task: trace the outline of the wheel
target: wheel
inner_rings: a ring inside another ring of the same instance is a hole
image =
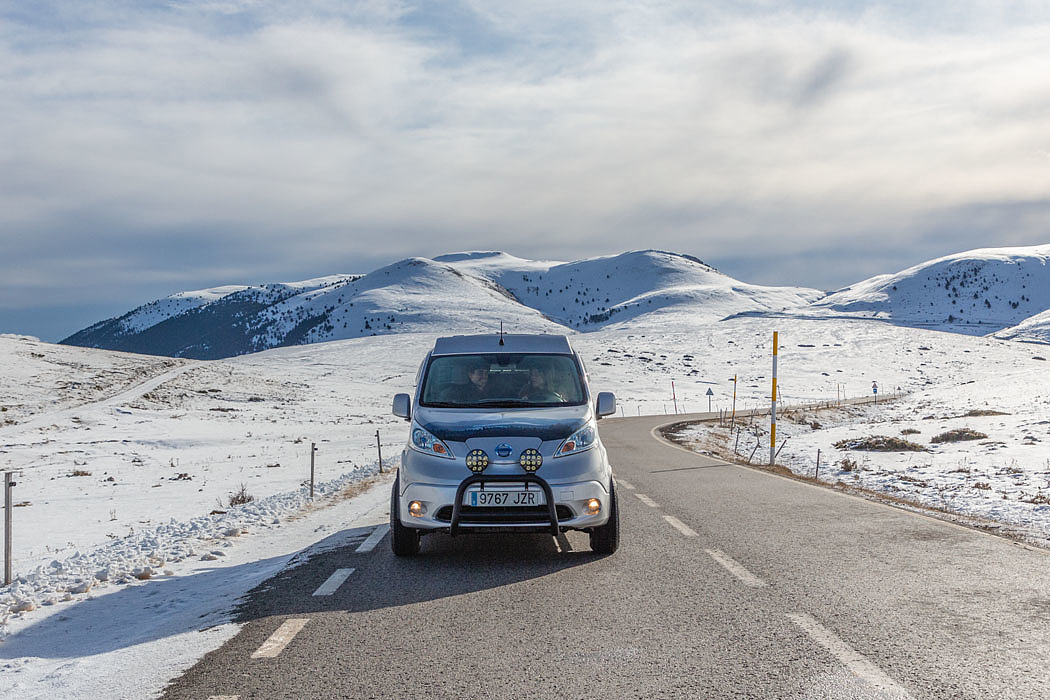
[[[399,515],[399,477],[392,486],[390,513],[391,546],[394,554],[400,557],[413,556],[419,552],[420,536],[418,530],[406,527],[401,523]]]
[[[606,524],[591,530],[589,534],[591,548],[593,552],[606,555],[615,553],[618,549],[620,537],[620,528],[618,508],[618,500],[614,483],[610,480],[610,517]]]

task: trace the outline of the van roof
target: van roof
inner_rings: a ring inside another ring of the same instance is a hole
[[[565,335],[527,334],[503,334],[504,345],[499,344],[500,334],[486,334],[484,335],[465,335],[437,338],[432,355],[438,355],[494,353],[535,353],[572,354],[572,349]]]

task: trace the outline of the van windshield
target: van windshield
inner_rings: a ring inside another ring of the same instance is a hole
[[[431,358],[424,376],[420,402],[422,406],[458,408],[508,408],[577,405],[587,403],[579,366],[571,355],[557,354],[523,354],[500,353],[495,354],[444,355]]]

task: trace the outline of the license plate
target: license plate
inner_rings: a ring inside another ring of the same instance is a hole
[[[546,505],[544,493],[540,488],[526,490],[498,490],[492,489],[469,491],[464,495],[464,505],[482,507],[504,507],[527,506]]]

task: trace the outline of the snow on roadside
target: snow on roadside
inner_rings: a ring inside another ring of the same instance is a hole
[[[17,575],[171,522],[189,522],[216,509],[226,509],[230,496],[244,487],[256,499],[297,491],[310,474],[310,446],[316,443],[316,479],[326,481],[377,461],[375,432],[380,429],[385,462],[399,454],[407,434],[404,422],[389,414],[390,397],[398,390],[410,389],[418,357],[411,340],[399,338],[400,345],[411,348],[402,353],[391,352],[392,338],[377,342],[358,341],[279,350],[235,360],[195,363],[157,387],[148,379],[118,397],[44,413],[0,429],[0,463],[19,472],[14,497],[14,570]],[[108,365],[125,354],[72,348],[81,355],[81,365]],[[30,395],[37,389],[28,385],[22,391]]]
[[[801,476],[818,478],[822,482],[866,489],[898,500],[956,515],[1002,524],[1004,529],[990,523],[988,527],[1045,547],[1050,546],[1050,461],[1039,445],[1050,438],[1050,420],[1034,420],[1031,414],[1013,414],[999,408],[989,408],[984,401],[952,406],[918,395],[880,403],[817,409],[786,409],[778,412],[777,437],[780,448],[776,462]],[[710,422],[681,431],[678,436],[695,449],[731,456],[737,433]],[[740,429],[739,455],[745,459],[759,442],[755,462],[765,464],[768,459],[768,415]],[[893,441],[899,449],[881,450],[865,449],[864,441]],[[817,473],[816,451],[821,450],[821,467]],[[951,441],[951,434],[963,434],[967,439]]]
[[[60,602],[11,623],[12,633],[0,647],[0,696],[45,700],[58,697],[80,700],[99,698],[134,699],[159,696],[169,681],[183,673],[208,652],[222,645],[236,634],[242,625],[230,621],[233,609],[244,594],[283,570],[298,566],[314,554],[336,547],[353,548],[388,517],[390,473],[359,494],[343,499],[338,488],[315,505],[283,520],[280,527],[256,528],[234,540],[227,538],[205,545],[226,554],[213,561],[192,558],[173,565],[174,575],[95,590],[68,602]]]
[[[64,559],[52,561],[16,578],[10,585],[0,588],[0,639],[7,635],[9,618],[100,588],[174,574],[172,566],[198,555],[202,561],[214,561],[226,555],[223,549],[231,539],[248,533],[280,526],[282,519],[299,512],[311,504],[308,488],[302,487],[295,491],[277,494],[210,515],[201,516],[180,522],[175,520],[121,538],[86,552],[78,552]],[[378,474],[378,464],[374,463],[315,486],[315,502],[338,495],[348,487]]]

